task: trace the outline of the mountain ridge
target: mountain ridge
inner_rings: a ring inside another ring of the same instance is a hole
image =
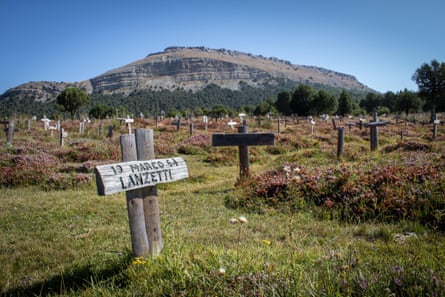
[[[120,67],[115,68],[95,77],[79,82],[56,82],[40,81],[25,83],[10,89],[0,96],[0,99],[19,100],[26,98],[45,103],[53,101],[64,88],[72,86],[80,88],[91,94],[121,94],[125,96],[137,91],[183,90],[195,92],[204,88],[210,84],[215,84],[223,88],[234,90],[239,90],[241,81],[253,87],[261,88],[264,82],[276,79],[284,79],[306,84],[318,84],[338,88],[363,92],[372,92],[372,89],[358,81],[354,76],[315,66],[298,65],[275,57],[265,57],[228,49],[213,49],[205,47],[194,47],[172,46],[161,52],[151,53],[145,57]]]

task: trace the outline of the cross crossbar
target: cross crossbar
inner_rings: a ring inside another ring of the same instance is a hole
[[[385,126],[386,124],[386,122],[368,122],[370,123],[365,123],[365,127],[370,127],[381,126]]]
[[[212,134],[212,146],[246,146],[267,145],[274,145],[274,133],[239,133],[237,134]]]

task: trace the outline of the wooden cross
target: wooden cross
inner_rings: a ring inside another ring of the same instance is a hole
[[[385,126],[386,124],[386,122],[376,121],[374,122],[366,123],[365,126],[370,128],[370,133],[371,137],[370,138],[370,143],[371,151],[377,150],[378,148],[378,134],[377,127],[380,126]]]
[[[96,166],[95,170],[97,190],[99,195],[107,195],[122,192],[126,192],[128,214],[133,251],[135,257],[146,257],[149,253],[153,257],[158,255],[164,247],[161,232],[159,207],[156,187],[157,183],[165,183],[183,179],[188,177],[188,170],[185,161],[181,158],[154,159],[153,129],[136,129],[134,134],[121,135],[120,141],[123,162],[111,164]]]
[[[250,175],[249,169],[249,165],[248,146],[265,145],[274,145],[274,133],[248,133],[248,127],[246,123],[242,126],[238,127],[238,134],[212,134],[212,146],[238,146],[239,148],[240,174],[240,178],[244,178]]]

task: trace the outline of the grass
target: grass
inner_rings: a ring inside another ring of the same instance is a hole
[[[292,213],[271,208],[260,214],[241,208],[232,208],[226,203],[240,193],[235,187],[239,172],[237,162],[226,162],[234,157],[224,155],[220,164],[211,157],[219,152],[214,148],[183,155],[189,168],[190,179],[158,186],[164,248],[160,256],[154,259],[133,259],[124,193],[103,197],[97,196],[95,186],[91,181],[62,191],[33,186],[9,188],[4,186],[0,192],[0,260],[3,270],[0,276],[0,288],[2,296],[442,296],[445,291],[445,239],[442,231],[432,229],[415,221],[401,220],[389,223],[378,220],[349,223],[324,217],[320,208],[308,207]],[[280,165],[286,161],[299,162],[306,167],[323,169],[336,165],[334,141],[326,141],[322,138],[303,137],[300,149],[286,149],[277,154],[259,148],[253,153],[258,160],[251,164],[251,172],[256,175]],[[346,140],[344,163],[353,166],[376,167],[394,157],[382,149],[373,153],[354,153],[355,149],[366,151],[368,143],[355,134]],[[431,148],[439,162],[443,162],[440,143]],[[231,219],[242,217],[247,218],[247,224],[231,223]],[[383,139],[389,146],[397,143],[394,135]],[[403,162],[412,157],[401,153],[394,162]]]

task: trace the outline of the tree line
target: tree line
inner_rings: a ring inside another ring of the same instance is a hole
[[[437,111],[445,111],[445,63],[440,63],[435,59],[429,64],[425,63],[418,68],[413,75],[412,80],[418,85],[418,93],[405,89],[395,93],[390,91],[383,94],[370,92],[360,101],[354,100],[352,95],[344,90],[337,96],[324,90],[317,90],[310,86],[301,84],[293,91],[283,91],[279,93],[275,102],[269,101],[261,102],[256,108],[254,113],[258,115],[263,115],[271,111],[286,115],[295,114],[302,116],[326,114],[348,115],[370,113],[389,114],[387,113],[407,114],[422,111],[431,111],[433,120]]]

